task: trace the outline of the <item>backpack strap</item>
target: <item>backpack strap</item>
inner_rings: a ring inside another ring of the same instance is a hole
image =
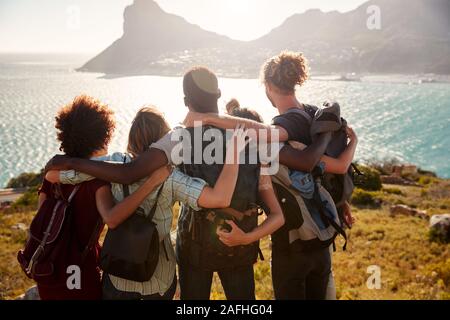
[[[54,208],[48,225],[44,233],[44,235],[39,245],[36,250],[33,254],[25,271],[27,274],[31,274],[35,263],[40,256],[44,251],[45,246],[56,216],[57,211],[64,201],[67,201],[67,204],[71,204],[70,203],[79,189],[81,185],[76,185],[69,196],[68,200],[64,200],[60,184],[56,184],[58,192],[58,196],[59,200],[56,203]]]
[[[163,189],[164,189],[164,182],[160,187],[157,194],[156,198],[155,203],[152,208],[148,217],[149,220],[153,220],[153,218],[156,212],[158,201]]]
[[[364,176],[364,175],[359,169],[355,163],[351,163],[351,166],[355,172],[358,176]]]
[[[311,125],[313,121],[313,117],[304,109],[296,108],[291,108],[293,109],[289,109],[286,113],[294,113],[302,115],[308,122],[309,125]]]
[[[347,243],[348,240],[347,237],[345,230],[334,221],[334,219],[330,218],[325,212],[325,207],[320,196],[318,184],[316,181],[315,186],[314,196],[313,198],[320,215],[324,223],[329,223],[336,231],[339,234],[344,238],[345,242],[343,246],[343,251],[346,251]]]
[[[261,249],[259,245],[258,246],[258,254],[259,258],[261,261],[265,261],[265,258]]]

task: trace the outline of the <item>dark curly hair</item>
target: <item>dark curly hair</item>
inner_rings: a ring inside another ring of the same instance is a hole
[[[87,158],[97,151],[105,147],[110,143],[115,127],[114,113],[108,106],[89,96],[82,95],[75,98],[73,102],[60,109],[56,117],[57,138],[61,143],[60,148],[67,156],[82,158]]]
[[[281,93],[286,95],[294,93],[296,85],[302,86],[309,77],[308,63],[303,54],[289,51],[285,51],[276,56],[271,58],[262,66],[261,76],[263,81],[273,84]]]

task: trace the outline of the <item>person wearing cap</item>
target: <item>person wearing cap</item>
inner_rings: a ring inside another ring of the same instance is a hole
[[[289,52],[283,52],[265,62],[261,71],[261,77],[265,87],[267,98],[280,114],[274,118],[271,125],[267,125],[246,119],[238,118],[226,115],[220,116],[209,114],[205,116],[192,113],[188,114],[186,123],[190,123],[201,117],[204,123],[223,128],[232,128],[240,124],[264,134],[270,142],[275,137],[281,142],[295,142],[303,147],[307,146],[311,147],[321,138],[342,127],[338,105],[328,104],[321,110],[315,106],[300,102],[296,95],[296,88],[303,85],[309,76],[306,58],[301,53]],[[331,272],[331,256],[329,248],[322,248],[311,251],[294,249],[293,245],[289,243],[289,230],[294,228],[287,223],[272,235],[272,276],[275,298],[283,300],[300,300],[309,299],[318,300],[335,298],[334,288],[328,288],[329,284],[335,283]],[[292,156],[293,151],[285,152],[290,147],[286,144],[280,151],[279,162],[290,169],[305,172],[312,172],[321,159],[325,165],[325,172],[337,174],[344,174],[348,171],[356,151],[357,137],[353,130],[347,126],[347,131],[349,142],[347,147],[337,159],[324,156],[325,148],[319,158],[302,155]],[[353,223],[349,203],[344,203],[344,213],[348,221]],[[284,212],[285,215],[295,215],[295,212]],[[279,135],[271,137],[275,129]]]

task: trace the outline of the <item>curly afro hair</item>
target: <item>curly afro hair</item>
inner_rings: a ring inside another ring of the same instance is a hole
[[[302,86],[309,77],[309,73],[307,60],[302,53],[291,52],[289,51],[285,51],[268,60],[262,67],[261,76],[263,81],[273,84],[281,93],[286,95],[294,93],[296,85]]]
[[[73,102],[61,108],[56,117],[57,138],[61,143],[60,148],[67,156],[82,158],[87,158],[93,155],[97,151],[105,147],[110,143],[115,127],[114,113],[108,106],[89,96],[82,95],[75,98]]]

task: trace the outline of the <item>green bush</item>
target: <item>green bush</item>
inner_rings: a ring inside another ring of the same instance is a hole
[[[12,208],[13,210],[28,209],[36,209],[38,205],[38,192],[37,194],[38,187],[33,187],[28,190],[17,200],[13,203]]]
[[[369,206],[376,207],[380,205],[380,200],[376,197],[376,193],[356,188],[353,193],[352,197],[351,202],[353,205],[362,206]]]
[[[435,179],[429,176],[420,176],[417,181],[420,185],[428,185],[432,183]]]
[[[444,244],[450,243],[450,238],[448,234],[445,234],[434,229],[432,229],[428,231],[428,237],[430,241],[439,243]]]
[[[420,168],[418,168],[418,173],[421,175],[437,178],[437,174],[435,172],[424,170]]]
[[[23,173],[18,176],[19,177],[11,178],[9,181],[6,187],[7,188],[18,188],[35,187],[40,185],[42,181],[43,177],[43,170],[42,170],[38,173]]]
[[[382,189],[382,184],[379,171],[370,167],[362,165],[357,166],[360,171],[361,171],[362,175],[363,176],[358,176],[358,174],[355,178],[355,184],[360,188],[364,190],[371,191],[378,191]]]

